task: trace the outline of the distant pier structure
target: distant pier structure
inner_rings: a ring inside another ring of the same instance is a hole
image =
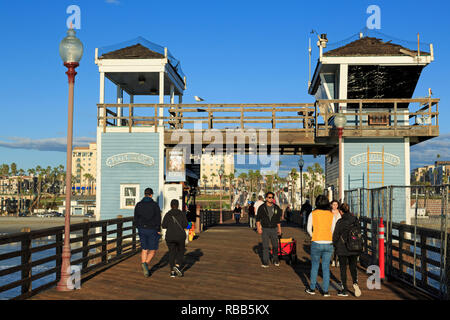
[[[411,99],[423,69],[434,60],[433,46],[429,45],[429,52],[414,50],[374,37],[360,35],[356,40],[334,49],[324,52],[328,41],[324,34],[319,37],[320,54],[308,92],[316,98],[317,114],[322,116],[324,123],[316,127],[316,137],[318,141],[326,140],[333,144],[331,137],[337,138],[333,120],[336,114],[340,112],[345,115],[347,122],[343,130],[342,141],[343,163],[339,163],[338,145],[335,139],[336,147],[325,156],[326,186],[334,199],[343,199],[345,190],[364,188],[370,189],[385,186],[410,186],[410,146],[439,135],[438,118],[438,107],[439,99],[434,99],[430,96],[423,98]],[[396,194],[393,221],[398,222],[403,221],[410,222],[410,197],[406,188],[404,194]],[[341,180],[342,190],[338,190],[339,182],[339,165],[342,171]],[[368,199],[362,199],[364,206],[371,206]]]

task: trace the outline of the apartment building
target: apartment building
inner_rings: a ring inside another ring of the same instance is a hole
[[[95,194],[96,186],[97,150],[97,143],[90,143],[88,147],[74,147],[72,154],[72,174],[75,179],[75,183],[73,187],[76,193],[81,194]]]
[[[220,187],[219,171],[222,165],[224,170],[224,175],[229,175],[230,173],[234,173],[235,166],[234,165],[234,154],[223,154],[221,155],[202,155],[201,160],[201,169],[199,185],[200,187],[204,187],[206,181],[206,187],[209,188]],[[222,186],[229,187],[229,179],[222,179]],[[205,175],[207,177],[207,181],[203,180]]]

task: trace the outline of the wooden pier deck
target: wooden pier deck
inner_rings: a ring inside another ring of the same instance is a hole
[[[151,263],[153,274],[147,279],[142,274],[139,253],[111,267],[82,283],[81,289],[69,292],[59,292],[52,288],[31,298],[35,300],[324,300],[427,300],[432,299],[419,291],[401,282],[382,282],[380,290],[368,290],[366,284],[368,276],[363,268],[358,267],[358,275],[362,296],[357,299],[351,291],[348,297],[337,297],[336,282],[340,279],[338,267],[331,267],[330,297],[324,297],[320,294],[308,295],[304,291],[309,282],[310,267],[309,238],[305,232],[294,225],[283,223],[283,237],[294,237],[297,241],[298,265],[290,266],[283,260],[278,268],[273,265],[266,269],[262,268],[260,259],[261,237],[246,224],[244,218],[238,226],[232,221],[226,221],[223,225],[215,226],[201,233],[197,240],[189,243],[185,255],[185,273],[183,278],[170,278],[165,241],[160,243],[160,248]],[[318,284],[323,280],[319,275]]]

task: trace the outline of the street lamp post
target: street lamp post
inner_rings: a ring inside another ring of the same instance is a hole
[[[223,165],[222,165],[219,170],[220,188],[220,204],[219,202],[220,208],[220,219],[219,223],[221,224],[223,223],[222,212],[222,177],[224,173]]]
[[[303,198],[302,196],[303,194],[302,179],[303,181],[302,172],[304,164],[304,160],[303,159],[301,154],[298,163],[300,171],[300,209],[303,203]]]
[[[343,129],[347,122],[346,118],[344,114],[339,112],[335,117],[334,119],[334,123],[337,129],[338,129],[339,143],[339,179],[338,183],[339,195],[339,200],[343,202],[344,194],[343,185],[342,181],[343,177],[342,173],[343,167],[343,158],[342,145],[342,141]]]
[[[67,35],[61,42],[59,48],[60,55],[64,63],[68,70],[66,73],[68,77],[69,86],[68,109],[67,147],[66,172],[66,191],[64,244],[62,254],[61,277],[57,285],[57,291],[68,291],[73,289],[69,286],[70,274],[70,260],[71,256],[70,247],[70,207],[71,203],[72,153],[73,125],[73,110],[74,90],[75,74],[76,76],[75,68],[78,67],[80,61],[83,53],[83,46],[80,40],[75,36],[75,32],[72,28],[67,31]]]

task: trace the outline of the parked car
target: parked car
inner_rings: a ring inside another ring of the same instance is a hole
[[[60,217],[63,215],[61,213],[54,211],[49,213],[51,214],[51,217]]]
[[[94,214],[91,212],[88,213],[87,214],[86,212],[85,217],[90,217],[90,218],[94,217]]]
[[[21,217],[26,217],[27,215],[27,213],[25,212],[19,212],[18,216]]]
[[[39,213],[38,212],[37,217],[45,217],[46,216],[45,213]]]

